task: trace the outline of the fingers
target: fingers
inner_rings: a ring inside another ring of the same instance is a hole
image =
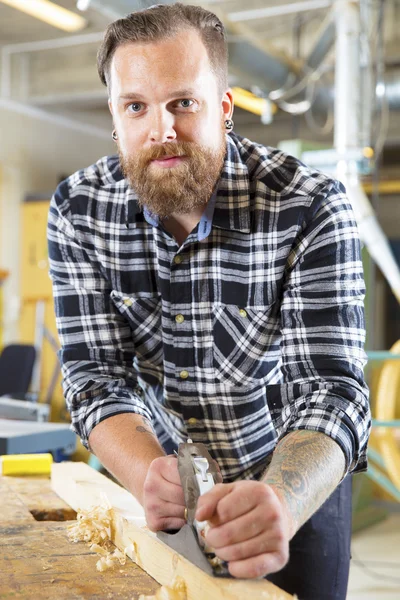
[[[216,486],[199,499],[196,520],[207,520],[210,524],[205,540],[208,546],[212,547],[218,557],[228,562],[231,576],[243,578],[257,578],[282,569],[288,560],[289,552],[289,540],[286,513],[276,493],[268,486],[260,482],[248,481],[241,481],[230,484],[224,484]]]
[[[266,577],[266,575],[280,571],[284,567],[288,560],[288,554],[282,554],[278,552],[271,552],[273,553],[262,554],[240,561],[235,561],[229,562],[228,567],[230,573],[233,577],[250,579]]]
[[[180,529],[186,522],[185,517],[185,507],[171,502],[166,502],[161,500],[156,496],[151,496],[153,497],[145,498],[144,507],[147,525],[151,531],[155,531],[171,529]]]
[[[207,534],[207,544],[216,549],[223,548],[258,536],[265,528],[262,518],[260,518],[259,510],[254,510],[249,513],[238,518],[218,526],[211,526]]]
[[[267,511],[268,506],[271,501],[275,502],[275,496],[268,486],[263,485],[259,485],[259,482],[247,481],[243,481],[230,484],[217,485],[211,490],[202,496],[199,500],[197,508],[199,512],[199,516],[195,515],[197,520],[210,520],[210,523],[214,525],[228,522],[237,519],[241,516],[247,514],[258,506],[264,506]]]
[[[175,455],[169,455],[169,456],[157,458],[152,462],[151,466],[154,471],[159,473],[165,480],[176,485],[181,486],[181,482],[179,473],[178,468],[178,464],[177,459]]]
[[[220,501],[226,496],[232,492],[234,484],[216,484],[212,489],[200,497],[197,504],[197,508],[195,518],[199,521],[207,520],[211,523],[215,522],[216,524],[220,523],[219,514],[215,514]]]
[[[181,506],[185,506],[184,494],[181,486],[177,486],[173,484],[163,481],[162,480],[158,486],[153,489],[158,495],[160,499],[168,503],[172,503],[177,504]]]
[[[154,531],[170,529],[179,529],[185,524],[184,515],[185,506],[184,495],[177,467],[177,459],[173,456],[156,458],[151,464],[143,487],[143,502],[147,524],[150,530]]]
[[[252,538],[223,546],[213,549],[218,557],[228,562],[233,561],[241,561],[255,556],[261,554],[275,552],[281,545],[283,541],[279,531],[271,532],[267,532],[261,531],[261,533]],[[207,543],[209,539],[207,536]]]
[[[169,482],[160,477],[149,474],[145,481],[143,490],[146,497],[156,496],[161,501],[169,503],[177,504],[181,506],[185,506],[184,494],[182,487]]]
[[[145,512],[147,524],[150,530],[155,532],[162,530],[174,530],[182,528],[186,521],[184,518],[185,507],[166,502],[157,502],[147,504],[145,508]]]
[[[147,496],[152,495],[156,495],[162,500],[184,506],[185,503],[183,491],[177,466],[177,462],[176,458],[172,456],[156,458],[151,464],[144,484],[144,492]]]

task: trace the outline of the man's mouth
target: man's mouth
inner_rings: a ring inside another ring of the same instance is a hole
[[[184,159],[186,157],[182,156],[166,156],[158,159],[152,160],[151,163],[157,166],[160,166],[165,168],[172,167],[179,165]]]

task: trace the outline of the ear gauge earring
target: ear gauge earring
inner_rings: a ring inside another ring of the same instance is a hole
[[[225,127],[227,131],[231,131],[233,129],[234,125],[234,124],[233,120],[229,119],[225,120]]]
[[[119,140],[118,139],[118,137],[115,130],[113,130],[112,133],[112,139],[115,141]]]

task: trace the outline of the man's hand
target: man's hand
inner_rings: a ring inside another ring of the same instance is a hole
[[[154,531],[180,529],[185,523],[184,515],[185,509],[185,503],[183,490],[178,470],[178,462],[176,457],[174,455],[156,458],[150,465],[143,487],[143,503],[147,524],[150,530]]]
[[[240,578],[259,578],[282,569],[289,560],[289,546],[290,524],[284,507],[272,487],[264,483],[255,481],[240,481],[229,484],[218,484],[211,490],[199,498],[196,514],[197,521],[209,520],[210,528],[206,536],[206,543],[213,548],[217,556],[229,563],[229,571],[232,576]]]

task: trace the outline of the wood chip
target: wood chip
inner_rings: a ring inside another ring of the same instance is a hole
[[[115,548],[111,541],[111,532],[112,510],[111,506],[107,505],[95,506],[89,510],[79,510],[77,516],[77,521],[68,527],[68,537],[73,543],[81,542],[85,542],[89,544],[90,550],[95,552],[101,556],[96,564],[97,571],[102,572],[113,567],[118,564],[123,566],[126,562],[126,553]]]

